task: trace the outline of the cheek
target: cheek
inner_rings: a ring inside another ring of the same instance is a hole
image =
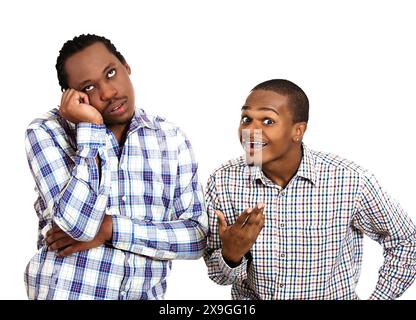
[[[99,97],[99,94],[95,92],[94,93],[88,94],[89,100],[89,104],[99,111],[102,112],[105,107],[105,106]]]
[[[278,148],[282,147],[287,144],[290,139],[288,138],[290,137],[289,133],[284,130],[281,130],[284,128],[277,128],[279,129],[268,130],[264,130],[264,135],[271,143],[273,147],[277,147]]]

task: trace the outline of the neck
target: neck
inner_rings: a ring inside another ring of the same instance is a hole
[[[281,157],[269,163],[264,164],[262,169],[265,175],[271,180],[275,183],[283,188],[287,186],[287,185],[296,173],[300,165],[302,158],[302,145],[298,144],[287,153]]]
[[[128,126],[128,124],[115,124],[107,127],[113,132],[113,133],[119,143],[120,147],[121,146],[124,144],[125,138],[127,132]]]

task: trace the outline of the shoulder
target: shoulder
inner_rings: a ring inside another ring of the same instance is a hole
[[[27,132],[33,130],[44,130],[58,133],[63,131],[65,126],[70,126],[68,122],[61,117],[57,108],[55,108],[37,117],[31,121],[27,128]]]
[[[138,116],[142,119],[143,123],[153,129],[159,134],[169,136],[185,135],[181,129],[174,123],[169,121],[164,117],[160,115],[156,114],[147,113],[142,109],[138,109],[137,112]]]
[[[231,178],[245,175],[249,172],[248,171],[249,168],[243,156],[240,156],[240,157],[228,160],[215,169],[211,174],[211,178],[218,179]]]
[[[39,116],[30,122],[26,130],[25,135],[27,146],[41,144],[42,146],[57,145],[64,149],[76,149],[76,132],[75,125],[67,121],[61,117],[57,108],[55,108]]]
[[[139,109],[139,114],[143,122],[148,125],[151,129],[146,135],[151,131],[152,131],[151,135],[154,135],[160,139],[160,138],[168,143],[168,147],[173,147],[181,149],[191,149],[191,144],[187,134],[177,125],[173,122],[169,121],[164,117],[160,115],[154,114],[150,114],[146,113],[143,109]]]
[[[315,166],[318,172],[338,171],[344,174],[353,175],[359,177],[364,177],[370,174],[368,170],[355,162],[341,156],[332,153],[312,150],[308,149],[313,158],[315,163]]]

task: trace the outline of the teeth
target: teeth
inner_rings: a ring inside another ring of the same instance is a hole
[[[253,149],[262,149],[265,145],[266,147],[267,143],[260,141],[247,141],[243,140],[243,144],[244,148],[248,150]]]
[[[265,146],[267,143],[260,141],[243,141],[243,144],[246,144],[256,146]]]
[[[112,109],[112,111],[115,111],[119,109],[123,104],[120,104],[120,105]]]

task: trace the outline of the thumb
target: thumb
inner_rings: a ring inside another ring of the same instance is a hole
[[[217,215],[218,221],[219,227],[218,225],[219,234],[222,235],[222,234],[227,228],[227,222],[226,222],[224,214],[219,210],[216,210],[215,213]]]

